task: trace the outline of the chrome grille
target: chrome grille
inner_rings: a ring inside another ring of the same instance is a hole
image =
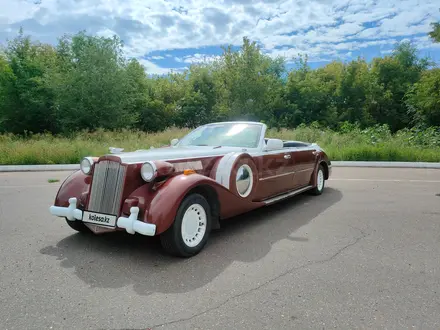
[[[118,215],[123,191],[123,184],[126,168],[118,163],[113,161],[102,161],[95,164],[93,176],[92,184],[88,206],[88,211],[114,215]]]

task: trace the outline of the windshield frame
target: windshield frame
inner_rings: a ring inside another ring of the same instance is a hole
[[[236,125],[243,124],[251,126],[257,126],[260,128],[258,136],[256,140],[256,144],[250,147],[245,145],[237,146],[222,145],[222,144],[215,145],[201,146],[202,147],[223,147],[232,148],[251,149],[255,149],[259,150],[263,148],[264,144],[264,140],[266,128],[266,124],[257,122],[235,121],[229,121],[227,122],[220,122],[212,123],[200,126],[190,132],[181,138],[175,146],[176,147],[200,147],[196,145],[187,144],[183,145],[181,141],[185,141],[188,138],[195,133],[208,127],[212,127],[224,125]]]

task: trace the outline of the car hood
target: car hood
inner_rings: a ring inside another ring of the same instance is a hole
[[[189,147],[166,147],[154,149],[142,150],[131,152],[125,152],[109,154],[114,157],[119,157],[122,163],[130,164],[135,163],[140,163],[152,160],[164,160],[162,161],[181,159],[186,159],[202,157],[213,157],[225,155],[230,152],[245,151],[245,148],[233,147],[196,147],[193,146]]]

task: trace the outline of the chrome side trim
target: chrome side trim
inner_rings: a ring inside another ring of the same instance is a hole
[[[312,171],[316,168],[315,167],[311,167],[309,168],[303,169],[296,172],[298,173],[306,171]]]
[[[311,167],[309,168],[297,171],[293,171],[276,175],[271,176],[258,179],[260,180],[258,181],[263,181],[276,178],[293,174],[298,173],[300,173],[306,171],[311,171],[315,169],[315,167]]]
[[[293,172],[289,172],[280,174],[267,177],[261,178],[260,177],[259,181],[263,181],[272,179],[284,176],[290,175],[295,173],[297,172],[291,171]]]
[[[293,191],[267,199],[262,201],[267,205],[269,205],[271,204],[279,201],[293,196],[301,193],[311,189],[314,187],[310,185],[305,187],[304,187],[297,190]]]

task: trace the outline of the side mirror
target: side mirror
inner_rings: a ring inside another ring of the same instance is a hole
[[[171,142],[171,146],[175,146],[179,141],[179,139],[175,138],[176,139],[172,139]]]
[[[283,148],[283,141],[279,139],[268,139],[265,147],[265,151],[278,150],[282,150]]]

